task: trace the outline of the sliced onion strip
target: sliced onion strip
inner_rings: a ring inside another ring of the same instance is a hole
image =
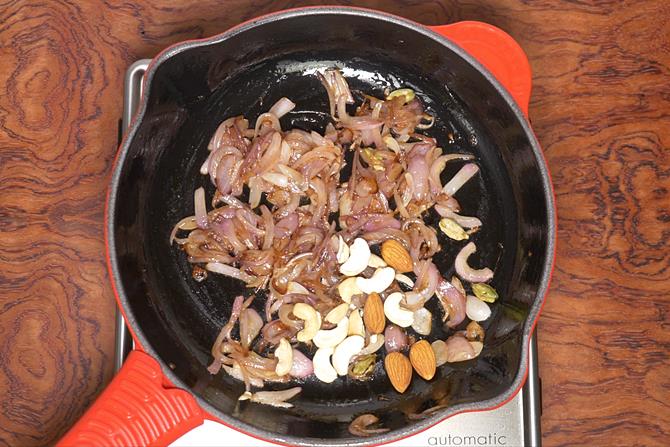
[[[287,98],[286,97],[282,97],[270,108],[269,113],[274,114],[277,118],[281,118],[295,108],[296,104]]]
[[[208,219],[205,201],[205,192],[203,187],[195,189],[194,196],[195,220],[199,228],[206,229],[208,226]]]
[[[209,271],[227,276],[244,281],[244,282],[249,283],[253,281],[254,277],[247,274],[238,269],[225,264],[215,262],[211,262],[206,264],[206,269]]]
[[[462,167],[452,179],[446,184],[442,190],[442,192],[450,196],[454,195],[459,189],[479,171],[479,167],[473,163],[468,163]]]
[[[472,242],[470,242],[464,246],[458,254],[455,261],[455,268],[458,275],[463,279],[470,282],[485,282],[490,280],[493,276],[493,271],[488,268],[484,268],[478,270],[471,267],[467,263],[469,256],[476,252],[476,245]]]

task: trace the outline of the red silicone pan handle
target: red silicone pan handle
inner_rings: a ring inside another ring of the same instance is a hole
[[[429,28],[456,43],[488,69],[509,92],[515,100],[525,115],[528,116],[528,108],[531,90],[531,70],[526,54],[516,41],[509,35],[497,27],[485,23],[473,21],[464,21],[448,25],[430,26]]]
[[[165,387],[165,380],[158,362],[142,351],[135,350],[131,352],[118,374],[84,415],[58,443],[58,447],[73,446],[100,446],[105,447],[120,446],[163,446],[169,444],[204,421],[203,412],[191,394],[181,389]]]

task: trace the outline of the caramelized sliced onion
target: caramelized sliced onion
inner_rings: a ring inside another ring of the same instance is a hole
[[[294,405],[286,401],[294,397],[302,391],[302,387],[295,387],[286,390],[278,391],[259,391],[254,393],[246,392],[237,399],[242,400],[249,400],[252,402],[282,408],[290,408]]]
[[[179,221],[179,222],[174,226],[170,236],[170,245],[175,241],[181,244],[181,241],[185,241],[188,239],[177,239],[176,235],[179,230],[188,231],[194,230],[199,227],[196,222],[195,216],[189,216]]]
[[[385,347],[387,353],[404,350],[408,345],[409,341],[406,332],[401,328],[393,324],[389,324],[386,328],[384,333]]]
[[[248,283],[252,282],[254,278],[238,269],[225,264],[220,263],[216,262],[211,262],[206,264],[206,269],[210,271],[234,278]]]
[[[205,198],[205,192],[203,187],[195,189],[194,196],[195,220],[199,228],[206,229],[208,226],[208,218],[206,209]]]
[[[275,114],[271,113],[263,113],[257,119],[254,131],[254,136],[258,136],[260,128],[264,123],[269,122],[271,127],[275,130],[281,131],[281,127],[278,118]]]
[[[296,104],[294,103],[286,97],[282,97],[270,108],[269,113],[273,114],[278,118],[282,117],[295,108]]]
[[[212,347],[211,352],[214,359],[212,363],[209,365],[208,370],[211,374],[216,374],[221,369],[222,363],[223,346],[225,341],[229,339],[232,331],[243,309],[244,297],[240,295],[234,299],[230,317],[228,321],[221,329]]]
[[[430,261],[423,261],[423,272],[417,275],[417,280],[415,284],[414,290],[405,294],[405,304],[402,305],[407,309],[415,311],[422,308],[427,301],[434,295],[438,286],[440,280],[440,276],[438,271],[434,264]]]
[[[465,337],[471,342],[483,342],[485,335],[483,328],[475,321],[471,321],[467,326],[465,332]]]
[[[472,242],[470,242],[464,246],[458,254],[455,261],[455,268],[458,275],[464,280],[475,283],[479,283],[489,281],[493,276],[493,271],[488,268],[479,269],[474,269],[468,265],[468,259],[472,254],[476,252],[476,245]]]
[[[379,418],[372,414],[364,414],[359,416],[352,421],[348,428],[349,432],[355,436],[367,437],[388,432],[389,428],[372,428],[379,423]]]
[[[450,196],[452,196],[469,180],[479,171],[479,167],[473,163],[468,163],[462,167],[452,179],[443,187],[442,192]]]
[[[282,338],[291,339],[297,331],[296,329],[286,325],[280,320],[272,320],[264,325],[261,331],[263,341],[263,345],[277,345]]]
[[[466,298],[464,293],[448,281],[442,279],[436,290],[436,294],[443,309],[444,314],[444,318],[447,322],[448,327],[453,328],[457,326],[465,319],[466,313]]]
[[[313,374],[313,365],[312,360],[296,349],[293,349],[293,363],[289,375],[296,378],[304,378],[309,376]]]
[[[445,342],[447,353],[446,361],[450,363],[464,361],[472,359],[477,356],[470,342],[462,335],[457,333],[449,337]]]
[[[243,373],[241,368],[237,362],[234,362],[232,367],[227,365],[222,365],[223,369],[232,377],[240,381],[248,381],[251,386],[254,386],[259,388],[264,386],[264,381],[255,377],[245,377],[244,373]]]
[[[257,337],[263,325],[263,321],[258,312],[250,308],[242,310],[239,323],[240,327],[240,340],[243,347],[248,348],[256,337]]]
[[[457,224],[465,228],[470,229],[477,228],[482,226],[481,220],[476,217],[467,216],[463,216],[449,209],[439,205],[435,205],[435,209],[442,217],[447,218],[454,220]]]

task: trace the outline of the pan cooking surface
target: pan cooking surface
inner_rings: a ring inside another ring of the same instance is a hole
[[[250,295],[253,291],[244,287],[241,282],[211,273],[201,284],[191,279],[191,266],[181,250],[165,242],[174,223],[193,212],[192,191],[200,186],[205,186],[208,197],[212,197],[215,189],[208,177],[197,172],[208,154],[206,145],[219,123],[228,117],[243,114],[252,121],[284,95],[297,103],[296,109],[280,121],[283,129],[298,128],[323,132],[330,119],[327,94],[314,73],[317,68],[340,67],[355,94],[361,92],[383,97],[385,88],[413,87],[436,120],[435,126],[426,133],[436,138],[446,152],[473,153],[483,170],[456,195],[465,215],[477,215],[484,223],[483,229],[474,238],[479,248],[472,265],[495,266],[496,275],[493,284],[504,296],[515,248],[515,225],[500,225],[504,221],[514,222],[514,204],[504,205],[504,198],[511,196],[511,188],[499,171],[497,152],[485,134],[478,131],[445,85],[440,92],[422,75],[388,64],[377,64],[360,58],[335,55],[318,61],[311,53],[291,58],[266,61],[221,84],[213,95],[197,100],[174,143],[185,152],[159,168],[156,176],[169,180],[169,186],[157,182],[152,196],[163,197],[169,208],[156,208],[151,220],[159,223],[149,245],[161,266],[172,277],[180,277],[179,286],[172,297],[183,313],[176,315],[184,327],[191,329],[190,337],[198,341],[194,351],[202,361],[202,369],[211,361],[209,352],[214,339],[230,315],[232,299],[237,294]],[[393,391],[384,371],[380,355],[374,379],[366,383],[343,377],[331,385],[314,380],[291,382],[303,387],[302,393],[294,401],[296,412],[326,420],[339,414],[345,422],[353,412],[370,411],[377,414],[406,401],[406,396]],[[426,382],[416,376],[408,393],[426,408],[436,404],[429,399],[431,395],[443,396],[446,381],[457,383],[461,389],[487,385],[487,379],[471,374],[472,363],[443,365],[434,381]],[[450,278],[454,273],[454,258],[463,244],[451,242],[440,232],[439,239],[443,249],[434,259],[443,276]],[[441,322],[442,311],[434,298],[427,306],[434,316],[434,332],[428,339],[447,338]],[[213,379],[221,388],[234,389],[237,395],[244,391],[243,384],[221,373]],[[464,163],[452,162],[446,168],[442,180],[452,177]],[[498,305],[494,305],[494,317],[484,323],[485,330],[503,316]],[[253,305],[262,315],[265,294],[259,293]],[[497,346],[492,337],[487,341],[484,356]],[[437,228],[438,216],[433,211],[426,222]],[[288,385],[270,386],[265,388],[283,389]]]

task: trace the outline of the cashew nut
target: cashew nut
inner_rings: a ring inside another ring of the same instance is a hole
[[[355,335],[364,336],[365,334],[364,322],[358,309],[356,309],[351,312],[349,318],[348,335]]]
[[[358,354],[364,346],[364,337],[357,335],[352,335],[343,340],[334,350],[332,357],[332,365],[339,376],[347,375],[349,363],[352,357]]]
[[[347,337],[349,322],[349,318],[344,317],[337,325],[334,329],[326,330],[320,330],[314,335],[313,340],[314,344],[319,348],[333,347],[333,348],[343,341]]]
[[[388,265],[387,264],[381,257],[374,254],[371,254],[369,259],[368,262],[368,266],[374,268],[385,267]]]
[[[400,327],[408,327],[412,325],[414,318],[414,312],[400,308],[400,303],[403,298],[403,294],[399,292],[396,292],[389,295],[384,302],[384,313],[389,320]]]
[[[337,324],[346,316],[350,306],[346,303],[341,303],[341,304],[332,309],[328,313],[325,317],[325,321],[333,324]]]
[[[397,273],[395,276],[396,281],[397,281],[409,287],[409,288],[413,288],[414,286],[414,281],[413,281],[406,275],[401,273]]]
[[[338,286],[338,292],[340,295],[342,300],[347,303],[351,303],[351,297],[358,294],[362,293],[357,284],[357,277],[350,277],[342,281]]]
[[[356,283],[359,289],[366,294],[370,294],[374,292],[381,293],[385,291],[392,283],[395,277],[395,270],[391,267],[384,267],[382,268],[377,268],[371,278],[357,277]]]
[[[312,340],[319,330],[321,326],[321,316],[313,307],[305,303],[295,303],[292,312],[295,317],[304,320],[304,328],[296,334],[298,341],[305,342]]]
[[[336,257],[337,258],[337,262],[341,264],[346,262],[350,255],[350,251],[348,246],[342,237],[338,234],[338,249]]]
[[[369,339],[369,344],[358,354],[362,355],[366,355],[374,353],[378,350],[384,345],[385,339],[383,334],[372,334]]]
[[[418,334],[424,335],[428,335],[431,333],[432,325],[432,313],[423,307],[414,312],[414,320],[411,326]]]
[[[368,263],[371,253],[367,242],[361,238],[356,238],[353,243],[349,248],[349,258],[340,267],[340,272],[347,276],[355,276],[357,275],[367,268]]]
[[[292,281],[290,281],[287,285],[287,294],[293,294],[291,293],[300,294],[309,294],[310,292],[303,286],[299,283]]]
[[[337,372],[332,366],[330,358],[334,351],[332,347],[327,348],[322,348],[317,350],[312,360],[314,373],[318,380],[327,383],[332,383],[337,377]]]
[[[283,337],[279,342],[279,344],[275,351],[275,356],[278,360],[278,362],[275,369],[275,373],[279,376],[283,376],[287,375],[290,371],[292,367],[293,361],[293,350],[289,342]]]

